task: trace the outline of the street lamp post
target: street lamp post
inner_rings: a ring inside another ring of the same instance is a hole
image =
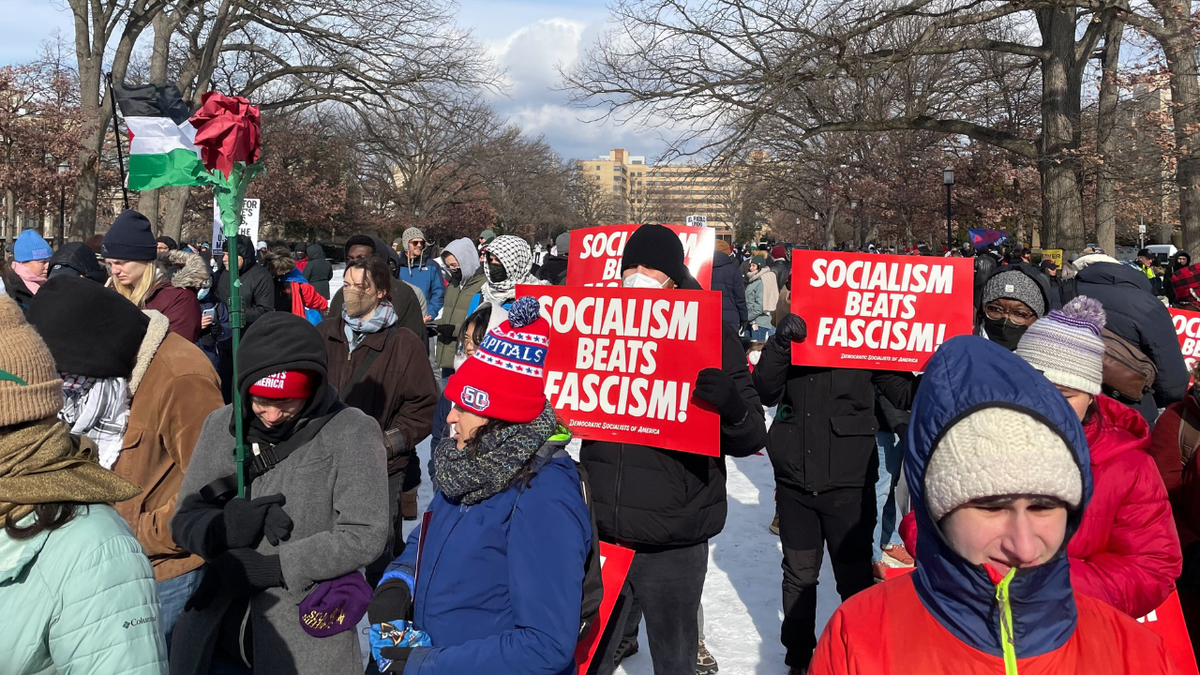
[[[59,228],[55,248],[61,247],[65,237],[65,183],[64,176],[69,170],[69,165],[64,162],[58,166],[57,171],[60,177],[60,209]]]
[[[943,171],[943,180],[946,190],[946,209],[947,239],[946,248],[948,252],[953,249],[952,210],[951,194],[954,183],[954,172],[953,168],[947,167]]]

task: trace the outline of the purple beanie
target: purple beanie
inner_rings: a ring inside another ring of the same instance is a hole
[[[302,628],[313,637],[328,637],[344,631],[354,629],[364,615],[373,596],[372,590],[361,573],[356,571],[333,580],[321,582],[299,605],[299,617]]]

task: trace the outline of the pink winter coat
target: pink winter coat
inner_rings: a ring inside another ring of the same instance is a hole
[[[1133,618],[1142,617],[1158,607],[1170,594],[1181,571],[1182,557],[1179,540],[1164,485],[1154,460],[1148,453],[1150,431],[1147,423],[1138,412],[1104,395],[1098,395],[1091,415],[1084,426],[1089,448],[1094,490],[1079,528],[1068,544],[1072,586],[1075,591],[1102,600]],[[915,556],[916,529],[915,520],[910,512],[901,526],[901,534],[910,553]]]

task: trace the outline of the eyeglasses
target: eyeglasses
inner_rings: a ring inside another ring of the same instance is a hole
[[[419,240],[414,240],[410,242],[410,245],[416,245],[414,246],[424,247],[425,245],[425,241]]]
[[[990,303],[984,306],[985,315],[991,320],[998,321],[1008,317],[1016,325],[1026,326],[1030,325],[1038,319],[1037,315],[1030,310],[1023,307],[1010,310],[1006,310],[1003,306],[996,304]]]

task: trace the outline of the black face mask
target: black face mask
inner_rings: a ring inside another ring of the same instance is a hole
[[[1016,349],[1022,336],[1029,327],[1016,324],[1006,317],[1000,320],[994,320],[985,316],[983,326],[988,338],[992,341],[1012,351]]]
[[[449,269],[449,276],[452,283],[456,285],[461,284],[463,273],[461,268]]]
[[[493,283],[500,283],[508,279],[508,271],[500,264],[493,264],[489,262],[487,264],[488,279]]]

